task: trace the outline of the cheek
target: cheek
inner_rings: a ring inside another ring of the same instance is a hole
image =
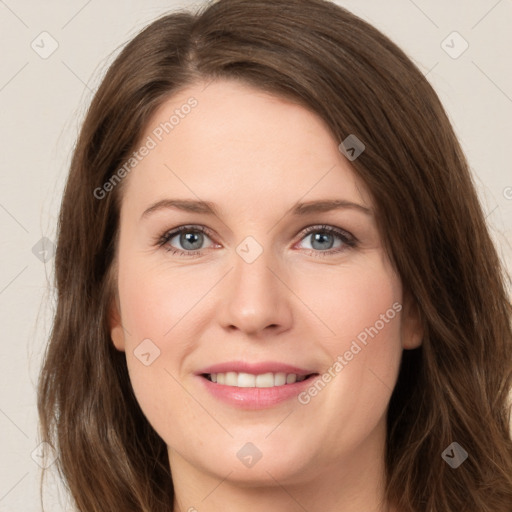
[[[201,308],[194,308],[198,301],[216,283],[211,275],[202,275],[200,280],[193,276],[193,271],[171,271],[160,268],[150,268],[134,261],[128,261],[119,268],[119,288],[122,316],[126,336],[125,347],[128,370],[135,395],[149,422],[162,437],[170,430],[178,418],[177,414],[189,408],[189,398],[178,381],[182,381],[181,366],[182,362],[193,349],[196,338],[191,331],[199,328],[194,314]]]
[[[332,426],[327,435],[334,444],[338,438],[344,437],[350,445],[372,430],[384,414],[397,378],[402,351],[400,334],[402,290],[400,280],[387,264],[373,261],[373,264],[365,264],[357,269],[351,268],[349,272],[336,272],[324,280],[326,286],[320,287],[322,279],[317,280],[318,284],[308,296],[309,303],[326,327],[321,327],[325,337],[321,338],[321,344],[326,354],[326,364],[323,381],[307,390],[301,398],[305,408]],[[303,295],[307,289],[304,281]]]
[[[186,333],[189,327],[198,327],[194,314],[201,298],[214,286],[216,279],[213,273],[204,273],[198,274],[193,268],[173,270],[162,268],[146,268],[142,265],[126,265],[124,274],[120,274],[119,287],[122,303],[122,313],[126,329],[131,333],[130,342],[132,346],[147,338],[152,339],[162,350],[172,342],[173,348],[181,347],[181,343],[186,342]]]
[[[400,342],[400,318],[402,291],[399,278],[386,262],[370,258],[359,261],[357,265],[345,268],[336,269],[332,272],[317,275],[314,279],[305,276],[301,278],[302,285],[297,293],[318,317],[318,332],[322,334],[322,344],[332,356],[337,356],[341,351],[350,349],[350,341],[358,339],[363,344],[370,346],[370,340],[382,340],[382,342],[373,344],[372,351],[380,356],[390,342],[396,344]]]

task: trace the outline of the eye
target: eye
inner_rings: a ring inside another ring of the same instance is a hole
[[[323,256],[335,253],[339,253],[346,250],[357,246],[357,241],[353,235],[341,229],[325,225],[319,226],[311,226],[306,229],[305,234],[302,239],[310,242],[310,247],[305,247],[306,250],[313,251],[313,255]]]
[[[174,254],[189,256],[200,254],[205,238],[210,239],[207,234],[208,230],[202,226],[182,226],[174,230],[166,233],[160,237],[158,244]],[[180,248],[176,248],[176,244],[182,247]]]
[[[326,225],[319,225],[306,228],[302,235],[301,241],[310,241],[310,247],[305,247],[306,250],[310,252],[315,256],[326,256],[336,254],[357,246],[357,241],[355,237],[349,233],[341,229]],[[205,227],[197,225],[191,226],[181,226],[171,231],[165,233],[157,240],[157,245],[165,248],[166,251],[183,256],[200,256],[206,239],[212,241],[209,235],[210,231]]]

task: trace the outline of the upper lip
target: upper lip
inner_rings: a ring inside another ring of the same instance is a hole
[[[251,363],[243,361],[231,361],[216,364],[206,367],[197,372],[198,375],[204,374],[221,373],[233,372],[240,373],[247,373],[257,375],[268,373],[278,373],[295,374],[299,376],[306,376],[316,372],[284,363],[269,361],[267,362]]]

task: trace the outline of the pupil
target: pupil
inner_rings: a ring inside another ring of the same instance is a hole
[[[182,246],[186,249],[195,250],[200,248],[201,247],[202,237],[202,233],[182,233],[180,242]],[[189,243],[194,244],[195,242],[196,246],[191,247],[186,245]]]
[[[318,233],[313,236],[313,238],[312,247],[316,249],[330,249],[332,246],[332,235],[327,234],[323,233]],[[318,242],[321,244],[324,243],[325,245],[325,238],[331,237],[330,244],[328,244],[328,247],[323,246],[317,247],[315,247],[315,243]]]

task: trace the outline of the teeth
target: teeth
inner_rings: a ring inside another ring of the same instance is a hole
[[[264,373],[266,374],[261,374],[256,376],[255,388],[256,387],[262,388],[265,387],[273,387],[274,385],[274,374],[272,373]]]
[[[237,386],[238,378],[238,376],[236,372],[228,372],[226,373],[225,374],[225,379],[224,384],[228,386]]]
[[[286,377],[286,383],[289,384],[296,382],[297,378],[297,375],[293,374],[288,374]]]
[[[250,387],[265,388],[285,385],[286,384],[291,384],[305,380],[307,376],[298,376],[295,374],[287,374],[283,372],[273,373],[268,373],[256,375],[247,373],[227,372],[225,373],[213,373],[208,376],[212,382],[223,385],[237,387]]]
[[[286,382],[286,373],[278,373],[274,374],[274,385],[276,386],[280,386],[285,384]]]

